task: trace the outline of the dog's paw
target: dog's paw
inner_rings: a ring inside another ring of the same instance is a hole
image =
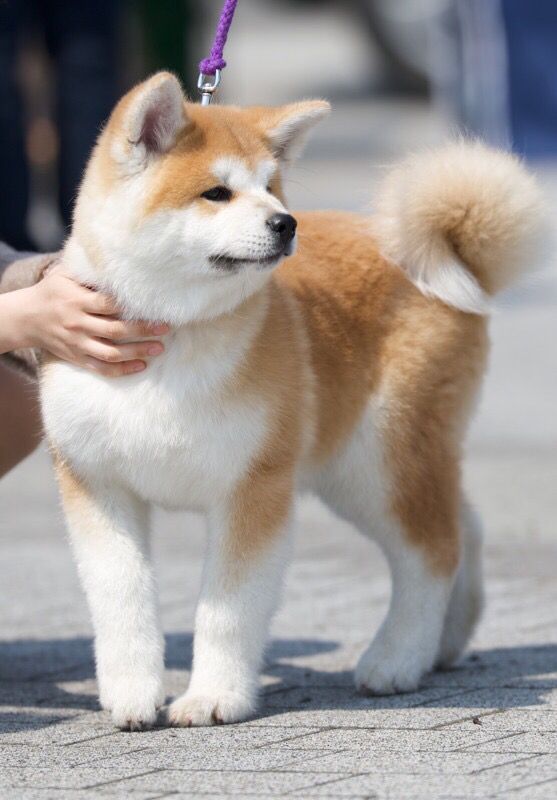
[[[142,681],[131,681],[117,685],[105,685],[100,696],[100,701],[103,708],[111,711],[114,725],[122,730],[133,731],[145,730],[152,727],[156,722],[158,711],[164,702],[165,697],[161,682],[152,679]]]
[[[205,726],[237,722],[244,720],[252,714],[255,709],[255,703],[253,699],[231,691],[222,691],[214,694],[204,694],[187,692],[172,703],[169,708],[168,715],[168,720],[171,725],[180,727]]]
[[[355,682],[357,690],[363,695],[386,695],[410,692],[417,690],[424,675],[428,671],[429,667],[421,663],[415,652],[397,651],[389,652],[389,648],[375,647],[373,643],[360,659],[355,671]]]

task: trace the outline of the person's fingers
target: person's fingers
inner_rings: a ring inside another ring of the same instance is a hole
[[[116,345],[106,341],[94,340],[88,342],[85,347],[85,351],[87,355],[101,361],[112,363],[116,363],[158,355],[163,352],[164,348],[162,343],[156,341],[136,342]]]
[[[140,372],[146,368],[146,363],[140,360],[124,361],[117,363],[110,363],[91,357],[85,357],[79,365],[106,377],[115,378]]]
[[[90,289],[86,289],[86,295],[84,295],[83,307],[88,313],[104,316],[117,314],[119,309],[118,308],[115,300],[110,296]]]
[[[83,328],[84,332],[92,336],[115,342],[123,340],[132,340],[154,335],[162,335],[168,332],[169,328],[167,325],[155,324],[139,321],[128,321],[102,316],[86,315],[83,321]]]
[[[56,277],[71,282],[74,302],[78,299],[79,304],[88,317],[94,319],[99,318],[99,323],[104,322],[103,317],[109,317],[113,318],[107,323],[116,327],[107,329],[97,326],[92,322],[94,329],[82,322],[82,328],[94,335],[112,340],[125,339],[155,335],[163,335],[169,332],[170,326],[164,323],[154,323],[143,321],[127,321],[118,319],[120,309],[115,299],[111,296],[75,282],[71,277],[63,273],[59,273]]]
[[[95,303],[95,298],[100,294],[88,287],[79,283],[70,275],[62,271],[60,272],[55,270],[39,283],[43,287],[56,298],[62,299],[75,306],[84,307]],[[101,294],[102,298],[110,300],[107,295]]]

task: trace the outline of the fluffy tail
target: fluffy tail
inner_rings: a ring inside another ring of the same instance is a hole
[[[540,247],[546,229],[543,220],[541,195],[535,180],[515,157],[474,142],[459,141],[432,152],[410,157],[388,175],[379,198],[377,229],[380,245],[385,255],[404,269],[410,278],[422,291],[466,312],[485,313],[489,307],[489,296],[507,287],[522,273],[532,268],[540,256]]]

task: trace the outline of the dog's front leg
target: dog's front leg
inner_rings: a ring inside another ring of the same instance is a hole
[[[210,515],[209,524],[210,539],[200,598],[196,614],[193,666],[189,689],[170,706],[169,719],[172,724],[183,726],[207,725],[240,721],[255,711],[259,684],[259,672],[271,617],[277,605],[284,568],[288,558],[292,494],[291,479],[275,476],[262,479],[260,485],[241,490],[230,501]]]
[[[72,545],[92,616],[95,635],[95,650],[101,706],[111,710],[114,722],[121,729],[137,730],[153,725],[157,715],[157,708],[165,701],[162,683],[164,643],[158,617],[154,578],[148,555],[148,533],[149,507],[126,490],[114,486],[93,488],[77,479],[66,465],[58,463],[57,472]]]

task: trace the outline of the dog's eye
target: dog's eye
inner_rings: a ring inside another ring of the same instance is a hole
[[[267,192],[272,194],[273,192],[273,190],[271,184],[269,184],[268,186],[267,184],[266,190]]]
[[[232,194],[231,190],[226,187],[222,186],[216,186],[202,193],[202,197],[209,200],[219,202],[226,202],[231,200]]]

